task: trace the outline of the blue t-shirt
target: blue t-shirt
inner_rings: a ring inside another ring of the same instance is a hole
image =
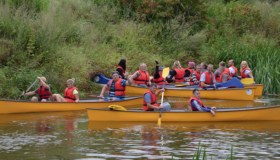
[[[115,92],[114,91],[110,91],[109,96],[110,97],[125,98],[125,96],[115,96]],[[124,79],[121,81],[121,85],[125,87],[126,85],[126,81],[128,81]],[[112,80],[111,87],[110,89],[114,90],[115,88],[115,82],[113,81]],[[109,86],[109,84],[110,80],[107,84],[108,88]]]

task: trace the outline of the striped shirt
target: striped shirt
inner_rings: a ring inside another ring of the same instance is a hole
[[[115,96],[115,92],[113,91],[110,91],[109,96],[110,97],[125,98],[125,96]],[[125,87],[126,85],[126,81],[128,81],[124,79],[121,81],[121,85]],[[115,89],[115,82],[113,81],[112,80],[111,87],[109,87],[113,90]],[[109,84],[110,80],[107,84],[108,88],[109,86]]]

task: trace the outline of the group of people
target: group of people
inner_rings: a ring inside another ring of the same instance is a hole
[[[148,111],[158,111],[160,108],[164,111],[170,111],[171,106],[167,103],[159,104],[155,101],[160,92],[164,92],[164,89],[159,90],[156,94],[157,86],[173,82],[182,83],[189,79],[190,85],[199,85],[200,88],[216,87],[216,83],[226,82],[233,77],[236,77],[240,79],[245,78],[254,78],[250,69],[246,61],[241,61],[240,72],[240,76],[238,76],[238,70],[235,66],[235,60],[229,60],[227,69],[226,63],[222,61],[219,64],[219,68],[213,72],[214,68],[212,64],[207,64],[203,62],[195,67],[195,62],[189,62],[187,68],[182,68],[179,61],[174,61],[173,68],[165,80],[162,76],[162,72],[165,67],[163,66],[159,67],[158,61],[155,61],[156,65],[152,80],[147,70],[147,66],[145,63],[141,63],[138,70],[129,76],[126,67],[127,63],[126,59],[122,59],[119,63],[115,71],[112,72],[112,79],[103,87],[99,97],[100,97],[99,101],[117,101],[125,99],[125,87],[133,84],[140,87],[149,87],[149,90],[146,91],[143,96],[143,110]],[[39,98],[35,97],[32,97],[31,101],[38,101],[45,102],[49,101],[56,102],[79,102],[79,91],[74,85],[76,79],[71,79],[67,80],[67,87],[64,92],[64,96],[57,94],[53,94],[51,97],[51,90],[49,85],[47,85],[47,81],[45,77],[36,77],[39,81],[39,87],[34,91],[23,94],[24,96],[29,95],[39,94]],[[190,98],[189,107],[192,111],[208,111],[214,113],[215,107],[212,108],[204,106],[200,100],[200,93],[198,89],[193,90],[193,97]],[[109,98],[105,98],[104,93],[108,90]]]

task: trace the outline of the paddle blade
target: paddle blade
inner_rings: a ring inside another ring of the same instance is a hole
[[[165,78],[168,76],[170,68],[169,70],[169,67],[167,67],[163,69],[162,73],[162,77]]]
[[[158,119],[158,124],[157,124],[160,128],[161,124],[161,118]]]
[[[253,84],[254,82],[253,78],[245,78],[241,80],[241,83],[244,84]]]

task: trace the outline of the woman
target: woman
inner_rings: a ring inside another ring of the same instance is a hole
[[[126,70],[126,66],[127,62],[126,59],[121,59],[116,70],[117,71],[119,72],[120,78],[125,79],[127,79],[128,73]]]
[[[156,60],[155,59],[156,65],[156,67],[155,72],[153,76],[153,82],[154,82],[158,85],[163,85],[163,84],[167,85],[168,83],[166,80],[164,84],[164,78],[162,76],[162,72],[165,67],[163,66],[159,67],[158,65],[158,61]]]
[[[150,79],[149,73],[147,71],[147,65],[145,63],[141,63],[139,69],[140,70],[138,70],[132,75],[132,79],[134,79],[134,84],[135,84],[141,87],[146,87],[150,85],[151,84]]]
[[[254,80],[254,78],[250,69],[246,61],[242,61],[241,63],[240,70],[242,80],[244,78],[253,78]]]
[[[173,73],[172,71],[170,77],[167,78],[172,79],[174,77],[175,82],[183,82],[186,80],[184,79],[185,73],[185,69],[181,67],[180,63],[179,61],[175,61],[173,65]]]
[[[67,82],[67,87],[64,92],[64,97],[63,97],[59,94],[53,94],[52,98],[51,99],[52,102],[56,102],[54,101],[61,102],[79,102],[79,95],[78,88],[74,87],[74,84],[75,80],[73,77],[72,79],[68,79]]]

